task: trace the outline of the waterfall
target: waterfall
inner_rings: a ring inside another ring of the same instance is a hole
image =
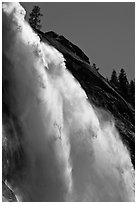
[[[39,201],[93,201],[103,202],[110,201],[134,201],[134,170],[131,161],[130,154],[127,148],[123,143],[115,126],[113,118],[103,121],[103,114],[100,120],[98,112],[89,102],[85,92],[82,88],[79,83],[66,68],[65,64],[65,60],[62,54],[46,42],[41,42],[37,34],[35,33],[24,19],[25,11],[19,3],[3,3],[3,43],[2,47],[3,55],[3,86],[4,90],[3,97],[3,101],[9,112],[3,114],[3,142],[10,153],[7,163],[9,170],[9,176],[5,179],[17,197],[19,201]]]

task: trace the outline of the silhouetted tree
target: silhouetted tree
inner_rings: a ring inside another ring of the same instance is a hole
[[[130,100],[129,97],[129,83],[127,79],[127,76],[124,69],[122,68],[120,71],[119,78],[118,76],[119,84],[119,90],[122,96],[128,101]]]
[[[110,82],[112,86],[116,89],[118,89],[119,86],[117,74],[115,70],[113,70],[111,76]]]
[[[117,72],[114,70],[112,71],[111,78],[110,80],[107,80],[113,88],[115,88],[118,93],[128,102],[134,107],[135,107],[135,80],[131,80],[129,84],[129,82],[127,78],[127,76],[125,70],[122,68],[120,71],[119,76],[117,76]]]
[[[38,6],[34,6],[30,14],[28,15],[30,15],[29,19],[29,23],[31,26],[31,27],[35,29],[36,28],[37,29],[41,29],[41,27],[40,20],[41,22],[40,17],[43,16],[40,12],[40,7]]]
[[[133,106],[134,108],[135,106],[135,80],[131,80],[129,86],[129,92],[130,102]]]

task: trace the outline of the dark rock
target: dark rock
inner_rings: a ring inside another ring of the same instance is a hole
[[[76,55],[79,58],[83,60],[89,64],[90,64],[90,63],[89,59],[81,49],[77,46],[72,43],[63,36],[62,35],[58,35],[58,34],[52,31],[46,32],[47,33],[43,33],[40,31],[35,29],[36,33],[37,32],[44,37],[46,37],[48,39],[52,39],[53,41],[55,40],[57,41],[67,49],[69,53],[70,52],[74,54],[72,55]]]

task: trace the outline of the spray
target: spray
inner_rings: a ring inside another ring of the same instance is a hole
[[[91,104],[89,104],[86,94],[74,77],[68,71],[65,66],[65,60],[62,54],[46,42],[40,42],[39,38],[30,27],[24,19],[25,11],[18,3],[3,3],[3,81],[6,80],[6,92],[8,96],[5,93],[3,99],[7,106],[10,114],[5,116],[8,122],[4,122],[4,134],[7,139],[11,141],[9,147],[13,161],[15,156],[12,152],[18,152],[21,146],[23,153],[20,168],[17,168],[17,160],[14,166],[11,161],[10,166],[11,175],[7,177],[7,182],[18,198],[19,201],[82,201],[134,201],[134,172],[128,150],[121,140],[113,122],[111,121],[101,122],[97,114]],[[9,131],[5,132],[8,124],[13,131],[12,138]]]

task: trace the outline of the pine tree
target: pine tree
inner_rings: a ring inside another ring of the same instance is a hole
[[[40,12],[40,7],[38,6],[34,6],[30,14],[28,15],[30,15],[29,19],[29,23],[33,29],[37,29],[40,30],[41,28],[40,20],[41,22],[40,17],[43,16]]]
[[[125,100],[130,101],[129,94],[129,83],[127,77],[127,76],[124,69],[122,68],[120,71],[119,78],[118,76],[119,84],[119,90],[121,94],[125,99]]]
[[[113,87],[113,88],[118,89],[118,87],[119,87],[117,74],[115,70],[113,70],[111,76],[110,82]]]
[[[133,106],[134,108],[135,106],[135,80],[131,80],[129,86],[129,92],[130,98],[130,102]]]

